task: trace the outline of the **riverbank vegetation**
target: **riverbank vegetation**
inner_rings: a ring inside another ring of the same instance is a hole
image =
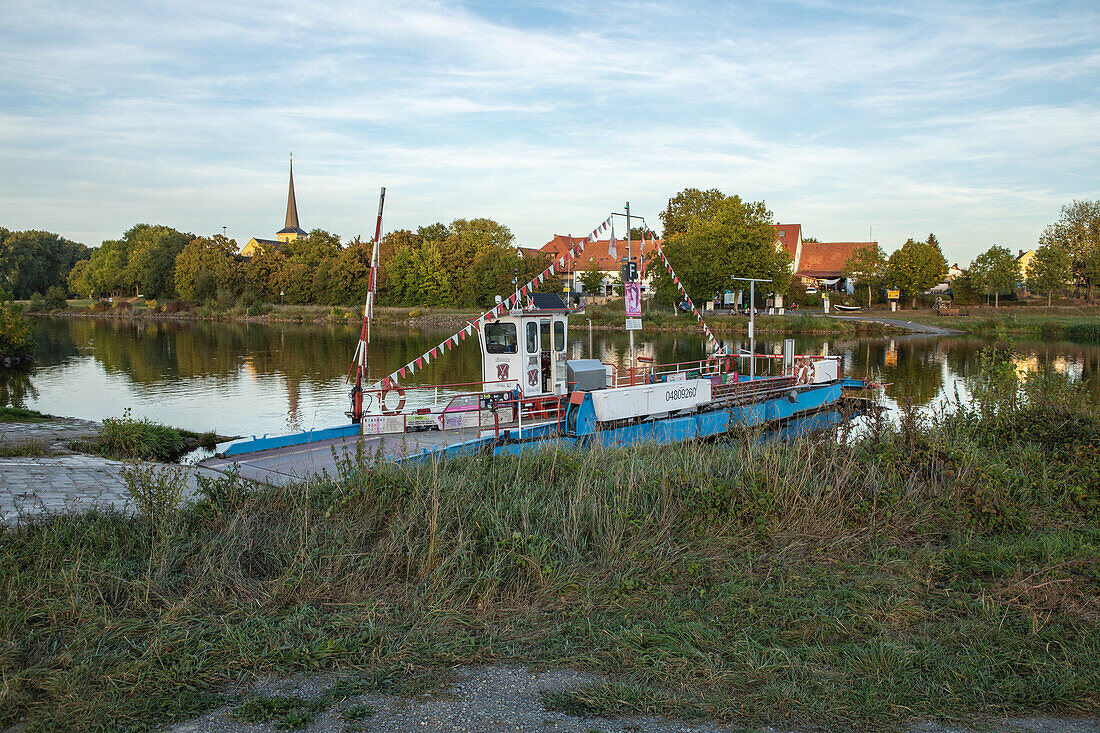
[[[30,409],[0,404],[0,422],[26,422],[31,423],[46,422],[53,418],[50,416]]]
[[[135,420],[127,407],[122,417],[108,417],[103,420],[103,427],[95,438],[74,442],[70,447],[77,451],[119,460],[137,460],[167,462],[177,461],[183,454],[200,447],[213,449],[220,439],[214,432],[200,433],[169,427],[145,418]]]
[[[31,322],[23,315],[23,306],[14,302],[10,293],[0,286],[0,367],[4,366],[4,362],[17,362],[34,353],[35,343],[32,335]]]
[[[840,320],[819,315],[800,315],[789,314],[781,316],[757,315],[755,321],[756,333],[818,335],[879,335],[895,333],[905,333],[907,329],[872,321]],[[643,329],[654,331],[680,331],[694,333],[701,333],[700,327],[694,315],[667,307],[652,306],[642,312]],[[591,319],[593,327],[602,330],[620,330],[624,329],[625,309],[622,299],[615,299],[600,305],[587,307],[584,315]],[[703,318],[715,334],[747,334],[749,320],[748,316],[721,315],[711,312],[703,312]],[[573,329],[583,328],[587,325],[577,319],[571,323]]]
[[[872,417],[861,434],[777,444],[739,433],[720,443],[468,458],[420,465],[373,466],[368,455],[342,460],[337,473],[278,488],[251,488],[235,477],[203,481],[200,501],[178,511],[131,517],[110,511],[39,519],[21,528],[0,528],[0,588],[7,601],[0,619],[0,727],[22,722],[27,730],[144,730],[195,715],[218,704],[248,705],[228,688],[261,676],[339,670],[341,683],[365,690],[400,688],[389,682],[460,664],[511,662],[590,669],[608,674],[608,681],[546,699],[548,707],[590,715],[651,714],[723,720],[743,725],[817,726],[835,730],[904,729],[909,721],[981,721],[985,715],[1095,715],[1100,707],[1100,417],[1076,386],[1053,374],[1020,382],[1007,354],[987,352],[974,403],[947,414],[906,413],[898,425]]]
[[[944,327],[987,338],[1005,339],[1009,337],[1051,341],[1067,341],[1086,344],[1100,344],[1100,308],[1066,307],[1050,309],[1045,308],[1031,309],[1016,307],[1009,309],[1003,307],[996,312],[985,309],[968,316],[937,316],[926,313],[913,314],[908,312],[895,315],[915,322]]]

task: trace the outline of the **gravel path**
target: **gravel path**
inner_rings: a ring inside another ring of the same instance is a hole
[[[866,321],[883,323],[910,330],[919,333],[933,335],[956,335],[964,333],[963,331],[905,320],[901,318],[889,318],[870,315],[854,315],[848,316],[830,315],[830,317],[840,320]]]
[[[534,672],[516,666],[463,667],[453,671],[457,680],[414,698],[374,694],[353,696],[329,706],[310,723],[297,729],[311,733],[368,731],[372,733],[409,733],[427,731],[446,733],[471,733],[495,731],[533,731],[553,733],[671,733],[739,731],[744,727],[643,717],[610,719],[578,717],[546,709],[542,703],[542,692],[574,690],[601,678],[596,675],[569,670]],[[338,678],[327,675],[261,682],[240,695],[237,702],[218,709],[203,717],[165,729],[170,733],[264,733],[277,730],[274,723],[244,723],[232,715],[239,704],[258,697],[282,696],[316,700],[322,698]],[[1100,720],[1069,720],[1031,718],[994,721],[987,730],[1003,733],[1100,733]],[[928,724],[910,727],[914,733],[975,733],[967,728]],[[767,731],[796,731],[789,728],[763,728]]]

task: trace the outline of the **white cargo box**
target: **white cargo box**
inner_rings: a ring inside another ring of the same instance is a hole
[[[838,379],[838,362],[834,359],[818,360],[813,362],[814,372],[814,377],[813,382],[816,383],[830,382]]]
[[[671,412],[694,408],[712,401],[711,382],[706,379],[691,380],[643,385],[590,392],[597,420],[603,422],[655,415],[663,415]]]

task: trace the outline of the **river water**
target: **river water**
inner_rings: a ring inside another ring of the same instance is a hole
[[[132,415],[196,431],[215,430],[222,435],[272,435],[345,423],[349,388],[344,382],[358,338],[357,326],[58,318],[42,317],[35,322],[38,345],[34,367],[24,370],[0,370],[0,404],[15,404],[51,414],[98,420],[130,410]],[[807,336],[796,338],[796,353],[841,355],[842,375],[892,383],[885,390],[885,404],[892,409],[907,403],[925,407],[968,393],[967,380],[977,370],[978,354],[988,341],[962,337],[912,336],[864,338],[831,338]],[[1050,367],[1078,379],[1089,379],[1092,398],[1100,403],[1100,347],[1050,342],[1018,342],[1012,345],[1019,371]],[[369,367],[373,378],[379,379],[439,343],[448,333],[389,329],[372,333]],[[453,384],[480,380],[480,357],[475,343],[467,342],[406,383]],[[664,363],[705,358],[703,336],[642,332],[636,336],[639,355]],[[629,347],[626,333],[594,332],[592,347],[602,361],[623,365]],[[569,334],[570,358],[589,357],[588,330],[574,324]],[[757,352],[782,353],[782,338],[758,338]],[[747,340],[727,339],[728,346],[748,348]]]

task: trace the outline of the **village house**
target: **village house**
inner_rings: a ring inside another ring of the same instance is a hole
[[[844,265],[854,252],[861,248],[878,246],[876,241],[862,242],[807,242],[802,239],[801,224],[776,224],[776,246],[785,248],[791,257],[794,278],[808,288],[849,292],[854,285],[843,274]]]
[[[598,270],[604,274],[599,295],[611,295],[612,285],[620,274],[623,259],[627,256],[627,243],[625,239],[616,239],[616,257],[612,257],[610,251],[610,239],[590,241],[578,258],[566,262],[567,271],[560,273],[562,288],[571,288],[572,292],[579,293],[585,292],[580,277],[595,263]],[[632,254],[638,262],[640,281],[644,290],[650,289],[653,277],[645,272],[647,258],[664,240],[632,240]],[[553,261],[565,254],[574,246],[582,242],[584,238],[558,235],[541,247],[541,251],[551,255]]]

